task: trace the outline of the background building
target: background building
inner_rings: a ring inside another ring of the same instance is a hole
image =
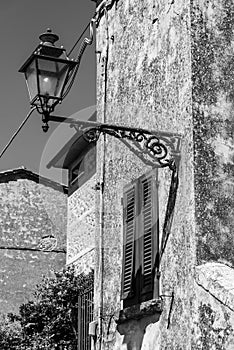
[[[49,163],[48,167],[62,168],[68,170],[68,200],[67,229],[67,257],[66,261],[67,265],[75,265],[77,273],[88,273],[96,268],[96,256],[97,246],[95,240],[95,233],[97,222],[96,218],[98,211],[96,204],[96,191],[98,187],[96,180],[96,150],[95,143],[88,143],[83,137],[82,132],[77,132],[64,146]],[[80,295],[78,295],[78,325],[77,325],[79,337],[78,343],[80,349],[91,349],[91,339],[89,333],[89,323],[93,320],[94,300],[94,288],[93,283]],[[97,113],[94,113],[90,119],[95,119]]]
[[[41,281],[43,275],[48,275],[54,270],[58,270],[65,266],[66,258],[66,246],[67,188],[62,186],[57,183],[42,177],[24,168],[0,172],[0,259],[1,263],[0,274],[0,304],[2,313],[11,312],[17,312],[20,304],[27,301],[31,298],[36,285]]]
[[[96,190],[96,148],[94,143],[88,143],[83,137],[81,132],[76,132],[71,138],[46,166],[50,169],[52,167],[60,169],[66,169],[68,172],[68,192],[67,233],[67,264],[75,264],[79,271],[88,271],[94,267],[95,230],[96,222],[95,210]],[[96,121],[96,111],[87,119],[90,121]]]

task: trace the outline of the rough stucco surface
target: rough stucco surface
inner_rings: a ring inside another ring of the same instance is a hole
[[[201,286],[212,295],[226,305],[230,309],[234,312],[234,269],[230,268],[230,267],[223,264],[211,262],[203,265],[196,266],[196,270],[195,279],[197,284]]]
[[[228,0],[220,1],[193,1],[192,14],[192,73],[193,89],[192,94],[193,102],[194,144],[195,178],[196,231],[197,239],[197,262],[203,265],[196,267],[196,299],[193,311],[194,324],[193,349],[234,349],[233,286],[234,275],[233,264],[233,252],[234,206],[233,195],[234,145],[233,128],[234,124],[233,111],[233,42],[234,17],[233,2]],[[228,266],[219,263],[226,263]]]
[[[193,95],[194,138],[195,158],[195,184],[196,206],[196,219],[198,231],[198,255],[199,261],[225,261],[234,264],[233,250],[234,240],[233,236],[234,226],[234,132],[233,78],[234,64],[233,53],[234,8],[232,0],[198,1],[194,0],[192,14],[192,47],[193,59],[192,63]]]
[[[96,177],[94,176],[71,195],[68,198],[68,210],[67,233],[67,263],[74,263],[77,267],[78,270],[83,270],[87,271],[88,269],[93,268],[94,262],[94,252],[93,250],[95,242],[95,202],[96,192],[95,194]]]
[[[102,247],[103,257],[97,255],[96,266],[96,309],[101,299],[101,283],[100,264],[103,260],[103,345],[105,349],[171,349],[216,350],[233,349],[233,310],[229,307],[232,300],[228,280],[233,273],[231,267],[220,265],[196,265],[208,261],[222,261],[233,266],[233,91],[233,45],[232,38],[234,21],[232,0],[200,1],[170,0],[166,1],[146,0],[118,0],[102,19],[97,30],[97,117],[101,121],[154,130],[163,130],[182,133],[183,137],[179,175],[180,183],[171,235],[162,262],[161,288],[164,304],[163,311],[158,322],[150,318],[145,324],[134,320],[126,324],[126,328],[118,331],[114,320],[120,308],[120,290],[122,255],[122,213],[121,198],[124,185],[151,169],[138,159],[120,141],[110,137],[103,138],[99,144],[97,178],[100,178],[103,159],[105,164],[103,240],[99,238],[102,231],[97,230],[96,243],[104,242]],[[159,170],[160,226],[162,230],[170,175],[168,171]],[[170,298],[174,291],[174,301]],[[222,292],[226,299],[221,298]]]
[[[0,184],[0,244],[1,248],[12,247],[16,249],[0,249],[0,298],[1,312],[17,312],[19,305],[32,297],[32,291],[37,283],[39,283],[43,275],[49,273],[53,270],[62,268],[65,264],[65,253],[49,253],[27,250],[31,248],[37,248],[44,236],[53,235],[57,237],[58,245],[56,249],[60,250],[65,249],[66,235],[66,214],[67,210],[66,195],[48,186],[25,179],[20,179]],[[17,247],[22,248],[26,250],[18,250]]]
[[[224,350],[232,350],[234,347],[234,309],[233,305],[234,291],[234,272],[232,268],[223,264],[211,262],[196,267],[196,299],[193,317],[194,324],[193,328],[192,349],[201,350],[217,349]]]

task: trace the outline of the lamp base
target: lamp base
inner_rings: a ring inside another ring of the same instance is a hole
[[[42,121],[43,123],[42,128],[44,132],[47,132],[49,128],[49,125],[48,125],[50,113],[48,112],[43,112],[42,117]]]

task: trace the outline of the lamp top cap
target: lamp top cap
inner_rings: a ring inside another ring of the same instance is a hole
[[[56,34],[52,33],[52,31],[49,27],[46,32],[41,34],[39,37],[39,38],[41,41],[43,45],[54,46],[54,43],[59,40],[59,36]]]

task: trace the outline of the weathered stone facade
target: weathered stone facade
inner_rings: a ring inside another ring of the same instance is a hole
[[[0,247],[0,259],[1,263],[0,276],[0,298],[1,312],[17,312],[19,305],[32,298],[32,292],[43,276],[49,274],[54,270],[58,270],[64,266],[66,261],[66,235],[67,201],[66,188],[54,182],[44,178],[23,168],[1,172],[0,175]],[[50,236],[53,242],[57,238],[57,245],[51,252],[41,251],[42,244],[46,248]]]
[[[186,0],[154,1],[153,0],[106,1],[108,11],[103,11],[97,30],[97,116],[99,121],[159,131],[176,132],[182,134],[182,144],[179,175],[179,188],[171,233],[161,263],[161,293],[163,302],[162,313],[130,320],[117,326],[119,312],[121,308],[120,297],[122,253],[122,209],[121,200],[124,186],[150,169],[121,142],[110,136],[102,137],[98,145],[97,181],[103,182],[103,191],[97,194],[97,207],[104,215],[97,214],[101,221],[96,230],[96,281],[95,298],[96,316],[99,321],[99,339],[104,349],[197,349],[234,349],[233,292],[234,288],[233,271],[233,147],[233,43],[234,15],[233,2],[229,0],[212,1]],[[169,170],[159,169],[160,232],[163,228],[170,176]]]

